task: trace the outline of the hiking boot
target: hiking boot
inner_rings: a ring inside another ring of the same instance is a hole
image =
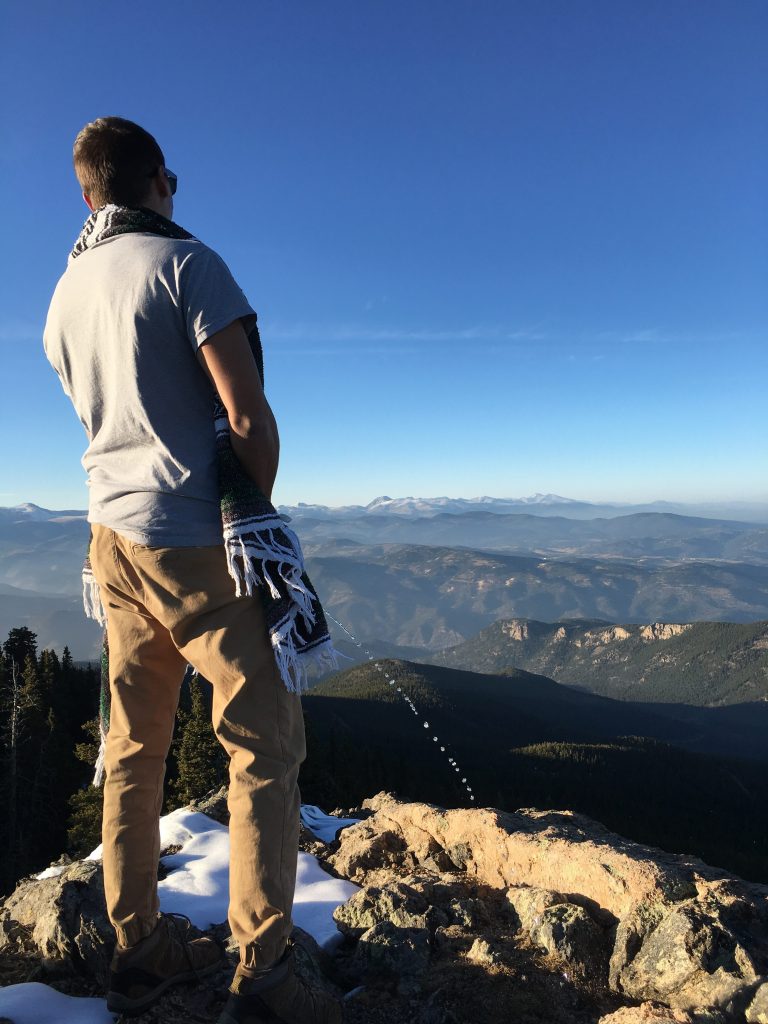
[[[275,966],[260,977],[249,977],[239,964],[230,988],[229,998],[218,1020],[218,1024],[342,1024],[342,1007],[339,1000],[318,988],[314,988],[295,973],[294,941],[290,938],[285,953]]]
[[[186,981],[198,979],[219,967],[222,961],[222,951],[219,945],[210,938],[190,939],[191,921],[183,914],[170,913],[160,915],[154,931],[134,945],[127,947],[117,945],[112,959],[107,997],[107,1007],[110,1011],[127,1015],[139,1014],[156,1003],[164,992],[172,986]]]

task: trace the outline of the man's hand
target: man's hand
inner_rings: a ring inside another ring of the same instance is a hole
[[[198,349],[198,358],[227,410],[232,447],[245,470],[270,501],[279,459],[279,438],[275,419],[264,394],[258,370],[242,322],[238,319],[205,341]]]

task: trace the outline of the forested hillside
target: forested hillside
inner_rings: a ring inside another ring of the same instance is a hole
[[[399,661],[385,661],[383,675],[367,662],[321,682],[304,701],[312,736],[311,791],[341,804],[359,799],[372,784],[394,790],[405,799],[468,807],[463,777],[469,780],[478,805],[510,809],[531,806],[579,811],[636,840],[679,852],[689,852],[755,880],[768,880],[768,851],[764,823],[768,810],[766,755],[752,760],[709,753],[710,744],[705,738],[696,752],[682,745],[700,741],[702,729],[710,729],[711,744],[718,734],[717,719],[699,718],[693,723],[663,715],[664,708],[612,701],[561,686],[546,678],[515,669],[504,675],[487,675]],[[693,709],[706,714],[727,714],[728,709]],[[461,768],[457,774],[445,760],[450,754]],[[385,676],[394,677],[402,693],[388,685]],[[407,695],[420,713],[415,715],[403,699]],[[764,725],[753,735],[764,736]]]
[[[429,655],[430,663],[494,673],[511,665],[544,674],[560,682],[582,686],[609,697],[637,701],[677,702],[705,706],[720,706],[768,699],[768,622],[665,622],[616,624],[598,620],[564,620],[552,623],[518,618],[498,621],[466,642]]]

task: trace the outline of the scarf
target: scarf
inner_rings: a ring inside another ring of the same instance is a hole
[[[339,653],[333,647],[321,604],[306,572],[299,539],[242,467],[232,447],[227,412],[218,394],[213,392],[211,412],[215,428],[222,535],[229,572],[233,579],[236,596],[260,596],[264,607],[267,628],[279,672],[288,691],[300,694],[308,689],[307,666],[313,663],[324,669],[338,668]],[[69,258],[70,262],[106,238],[132,232],[152,233],[175,239],[195,239],[189,232],[156,212],[143,208],[134,209],[110,204],[95,211],[86,221]],[[103,777],[106,738],[109,727],[110,696],[106,618],[90,562],[90,542],[82,573],[85,613],[105,627],[101,661],[101,689],[99,707],[100,746],[93,783],[99,785]],[[254,325],[248,338],[263,385],[264,380],[263,357],[258,328]]]

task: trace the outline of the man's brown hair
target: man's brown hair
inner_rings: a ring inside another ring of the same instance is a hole
[[[112,116],[97,119],[81,128],[74,143],[73,156],[75,173],[83,192],[89,196],[95,208],[111,203],[135,208],[140,207],[148,196],[152,174],[165,163],[163,153],[152,135],[135,123],[120,117]]]

